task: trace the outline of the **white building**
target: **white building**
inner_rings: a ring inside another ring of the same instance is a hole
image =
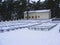
[[[51,18],[51,11],[49,10],[35,10],[33,11],[28,11],[28,19],[47,19]],[[24,14],[24,19],[27,19],[27,11],[25,11]]]

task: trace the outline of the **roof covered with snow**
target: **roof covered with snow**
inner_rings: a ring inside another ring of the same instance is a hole
[[[38,10],[28,11],[30,13],[34,13],[39,12],[43,13],[46,12],[50,12],[50,9],[46,9],[48,10]],[[27,11],[26,11],[23,13],[27,13]]]

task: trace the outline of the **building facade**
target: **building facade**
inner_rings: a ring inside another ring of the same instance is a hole
[[[28,19],[26,18],[31,19],[47,19],[51,18],[51,11],[49,10],[38,10],[34,11],[29,11],[27,16],[27,11],[24,12],[24,19]]]

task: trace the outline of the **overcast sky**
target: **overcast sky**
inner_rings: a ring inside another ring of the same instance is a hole
[[[39,0],[30,0],[30,3],[32,1],[36,1],[37,2]],[[46,0],[41,0],[41,2],[45,1]],[[3,1],[5,0],[1,0]]]

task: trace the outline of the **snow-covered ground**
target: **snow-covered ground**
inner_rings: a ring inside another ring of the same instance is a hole
[[[9,22],[6,21],[6,22],[0,22],[0,45],[60,45],[60,33],[59,33],[59,29],[60,29],[60,23],[57,22],[53,22],[51,20],[19,20],[18,21],[16,20],[16,21],[9,21]],[[29,27],[39,27],[39,26],[43,26],[44,27],[44,26],[50,27],[51,26],[51,27],[54,26],[52,29],[50,29],[49,31],[47,31],[46,30],[45,31],[43,30],[42,32],[41,30],[32,30],[32,29],[29,29]],[[2,33],[1,30],[5,30]],[[8,29],[9,31],[7,31]],[[55,26],[54,25],[55,25]],[[22,28],[21,27],[22,27]],[[14,28],[14,29],[13,29]]]

